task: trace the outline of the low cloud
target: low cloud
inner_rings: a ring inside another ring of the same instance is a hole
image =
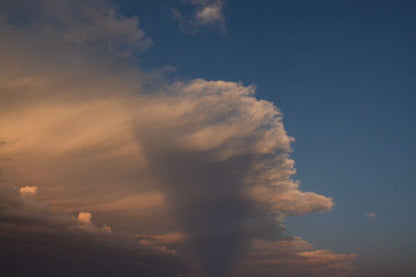
[[[120,233],[112,235],[110,227],[104,224],[100,229],[92,223],[92,214],[87,212],[81,212],[75,217],[52,208],[46,203],[40,200],[26,201],[24,195],[20,195],[19,188],[2,180],[0,186],[0,254],[3,274],[17,276],[57,276],[83,276],[87,275],[114,276],[115,273],[128,276],[133,273],[140,275],[171,276],[181,273],[186,272],[181,261],[172,256],[173,249],[168,250],[162,247],[156,247],[139,243],[135,239]],[[27,266],[21,267],[22,261]]]
[[[249,254],[239,265],[238,269],[233,276],[274,276],[278,275],[285,276],[348,276],[354,267],[353,262],[358,254],[339,254],[326,250],[313,250],[313,246],[309,243],[298,237],[294,237],[289,239],[283,239],[279,241],[255,240],[252,245],[252,250]]]

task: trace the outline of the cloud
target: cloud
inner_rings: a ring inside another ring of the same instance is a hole
[[[3,20],[7,22],[19,22],[12,27],[18,27],[22,32],[37,32],[46,36],[45,39],[54,39],[63,43],[67,43],[79,50],[85,51],[90,55],[92,54],[101,56],[110,54],[114,57],[121,58],[125,58],[130,56],[134,53],[143,51],[152,45],[152,41],[144,33],[139,27],[139,20],[136,16],[126,17],[121,14],[107,1],[91,0],[93,1],[76,1],[66,0],[58,1],[43,0],[33,1],[29,3],[23,0],[11,1],[2,4],[5,16]]]
[[[152,45],[152,41],[146,37],[144,33],[139,27],[139,19],[135,16],[127,18],[119,14],[114,10],[102,4],[103,2],[97,2],[91,1],[79,6],[81,17],[79,22],[70,22],[71,26],[69,31],[65,33],[64,38],[67,41],[75,45],[85,45],[94,50],[104,52],[113,53],[123,57],[129,56],[136,50],[144,50]]]
[[[222,8],[223,4],[221,2],[217,2],[210,5],[204,6],[199,10],[197,12],[195,17],[199,24],[203,25],[206,24],[223,24],[224,22],[224,18],[222,12]]]
[[[235,82],[198,79],[170,82],[158,74],[145,73],[122,58],[146,44],[146,37],[138,26],[138,19],[123,16],[110,6],[95,2],[62,1],[61,5],[40,0],[35,6],[39,16],[30,15],[35,24],[17,23],[8,16],[0,26],[4,41],[0,46],[0,56],[4,62],[0,66],[0,135],[2,142],[0,155],[9,159],[0,161],[4,179],[16,184],[32,184],[28,192],[37,187],[41,192],[34,201],[24,201],[20,194],[20,188],[1,183],[0,198],[5,208],[1,214],[2,238],[14,237],[24,248],[15,257],[41,252],[45,260],[56,252],[55,245],[62,245],[62,260],[68,259],[84,248],[88,250],[77,263],[90,263],[120,265],[131,272],[143,272],[147,275],[162,276],[190,272],[192,276],[223,276],[238,271],[239,263],[253,276],[258,276],[251,264],[267,264],[268,268],[285,265],[286,272],[297,272],[297,265],[304,265],[309,269],[348,271],[355,256],[351,254],[338,254],[325,250],[315,250],[305,241],[286,235],[284,217],[332,210],[333,198],[301,190],[299,182],[294,179],[294,161],[290,158],[292,138],[285,131],[281,112],[272,102],[256,99],[256,87]],[[218,15],[223,9],[211,10],[221,2],[193,1],[201,20],[218,21]],[[16,249],[11,240],[1,253],[6,256]],[[9,15],[22,10],[11,5],[6,11]],[[53,239],[45,244],[45,233]],[[98,251],[98,261],[93,258]]]
[[[184,30],[190,33],[195,33],[202,27],[212,27],[217,28],[223,33],[225,33],[225,25],[224,10],[225,2],[220,0],[206,0],[201,1],[197,0],[191,0],[183,2],[190,3],[194,8],[194,13],[185,15],[177,9],[172,9],[172,14],[174,19],[178,22],[180,27]]]
[[[27,196],[36,195],[38,191],[38,187],[36,186],[26,186],[24,187],[20,187],[20,194],[23,196]]]
[[[177,71],[178,69],[174,67],[169,65],[166,65],[162,67],[162,72],[167,73],[173,73]]]
[[[92,224],[91,220],[92,216],[91,213],[85,212],[80,212],[76,218],[77,218],[77,220],[83,223],[88,224]]]
[[[182,233],[175,231],[177,232],[172,232],[164,234],[156,235],[142,235],[136,234],[135,237],[137,237],[142,238],[148,241],[156,241],[160,243],[164,243],[169,244],[183,242],[185,239],[185,235]]]
[[[291,276],[347,276],[354,268],[352,264],[358,254],[339,254],[326,250],[313,250],[313,246],[309,243],[298,237],[294,237],[289,239],[284,239],[279,241],[257,240],[253,241],[251,252],[242,260],[233,276],[274,276],[278,275],[290,277]]]
[[[104,224],[101,229],[93,226],[91,213],[80,212],[76,218],[66,213],[53,209],[46,203],[40,200],[25,201],[24,195],[20,195],[19,188],[2,180],[0,186],[0,255],[3,274],[17,276],[57,276],[83,276],[87,275],[112,276],[116,274],[127,276],[133,274],[159,276],[173,276],[185,272],[182,262],[172,255],[172,250],[165,248],[140,244],[134,239],[121,233],[115,234],[111,233],[111,228]],[[24,263],[24,268],[20,265]]]
[[[159,235],[144,235],[136,234],[134,237],[139,239],[139,241],[141,245],[145,245],[153,248],[170,255],[178,255],[178,252],[175,250],[167,247],[164,245],[174,245],[176,246],[181,243],[184,242],[185,238],[184,234],[183,234],[179,232],[172,232],[168,233]]]
[[[368,213],[367,212],[366,216],[371,219],[375,218],[376,217],[376,213],[372,212]]]
[[[105,224],[100,228],[99,228],[92,223],[92,214],[88,212],[79,212],[78,216],[77,214],[76,220],[81,223],[80,228],[87,231],[92,232],[100,232],[98,231],[110,232],[112,231],[111,227]]]

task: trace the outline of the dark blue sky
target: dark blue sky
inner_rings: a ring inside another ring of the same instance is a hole
[[[170,65],[178,68],[177,75],[181,77],[236,81],[257,85],[259,97],[273,102],[283,111],[286,129],[295,139],[293,157],[296,161],[299,179],[304,190],[317,192],[334,198],[336,207],[332,212],[288,219],[287,224],[292,234],[301,236],[319,248],[328,248],[336,251],[360,253],[357,263],[380,268],[385,271],[405,268],[416,259],[416,222],[415,211],[416,181],[415,113],[416,95],[416,1],[227,1],[225,12],[226,35],[213,28],[203,28],[193,35],[180,29],[171,16],[171,1],[143,1],[123,0],[121,4],[121,12],[127,15],[137,15],[141,20],[141,26],[154,43],[153,47],[139,57],[141,64],[150,69]],[[365,216],[371,211],[378,215],[371,220]]]

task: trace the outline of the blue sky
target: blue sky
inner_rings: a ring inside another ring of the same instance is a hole
[[[148,1],[125,1],[122,6],[123,12],[136,14],[141,18],[142,26],[154,41],[154,46],[142,58],[142,63],[150,68],[169,64],[177,68],[180,76],[205,78],[211,80],[241,81],[245,84],[256,84],[259,97],[273,102],[284,112],[284,122],[289,135],[295,137],[293,157],[296,162],[297,176],[304,190],[311,190],[335,198],[335,209],[329,213],[308,215],[300,218],[288,218],[287,225],[292,234],[305,237],[316,246],[360,253],[359,262],[379,263],[394,262],[397,266],[414,262],[416,241],[414,237],[416,230],[415,206],[416,186],[415,108],[416,100],[416,22],[414,1],[228,1],[225,10],[226,34],[207,28],[202,28],[195,34],[186,34],[171,21],[168,4],[161,2],[157,5],[150,5]],[[372,220],[365,216],[371,211],[378,215]]]

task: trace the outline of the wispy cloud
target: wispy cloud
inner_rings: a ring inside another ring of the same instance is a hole
[[[190,0],[183,2],[190,4],[194,7],[193,13],[184,15],[184,13],[180,11],[180,9],[173,8],[172,11],[173,18],[178,22],[180,27],[185,31],[191,33],[196,33],[200,28],[207,27],[213,27],[219,29],[223,34],[226,32],[224,12],[225,2],[220,0]]]
[[[17,23],[14,27],[19,25],[20,32],[30,34],[35,32],[39,35],[43,34],[47,40],[56,40],[59,42],[63,42],[75,48],[79,51],[85,51],[90,55],[106,55],[110,54],[114,57],[125,58],[132,55],[133,53],[143,51],[152,45],[151,39],[147,37],[139,26],[139,20],[137,16],[126,17],[121,14],[107,1],[94,0],[88,1],[72,1],[66,0],[60,1],[40,0],[28,2],[21,0],[16,1],[8,1],[1,4],[4,11],[3,21]]]

